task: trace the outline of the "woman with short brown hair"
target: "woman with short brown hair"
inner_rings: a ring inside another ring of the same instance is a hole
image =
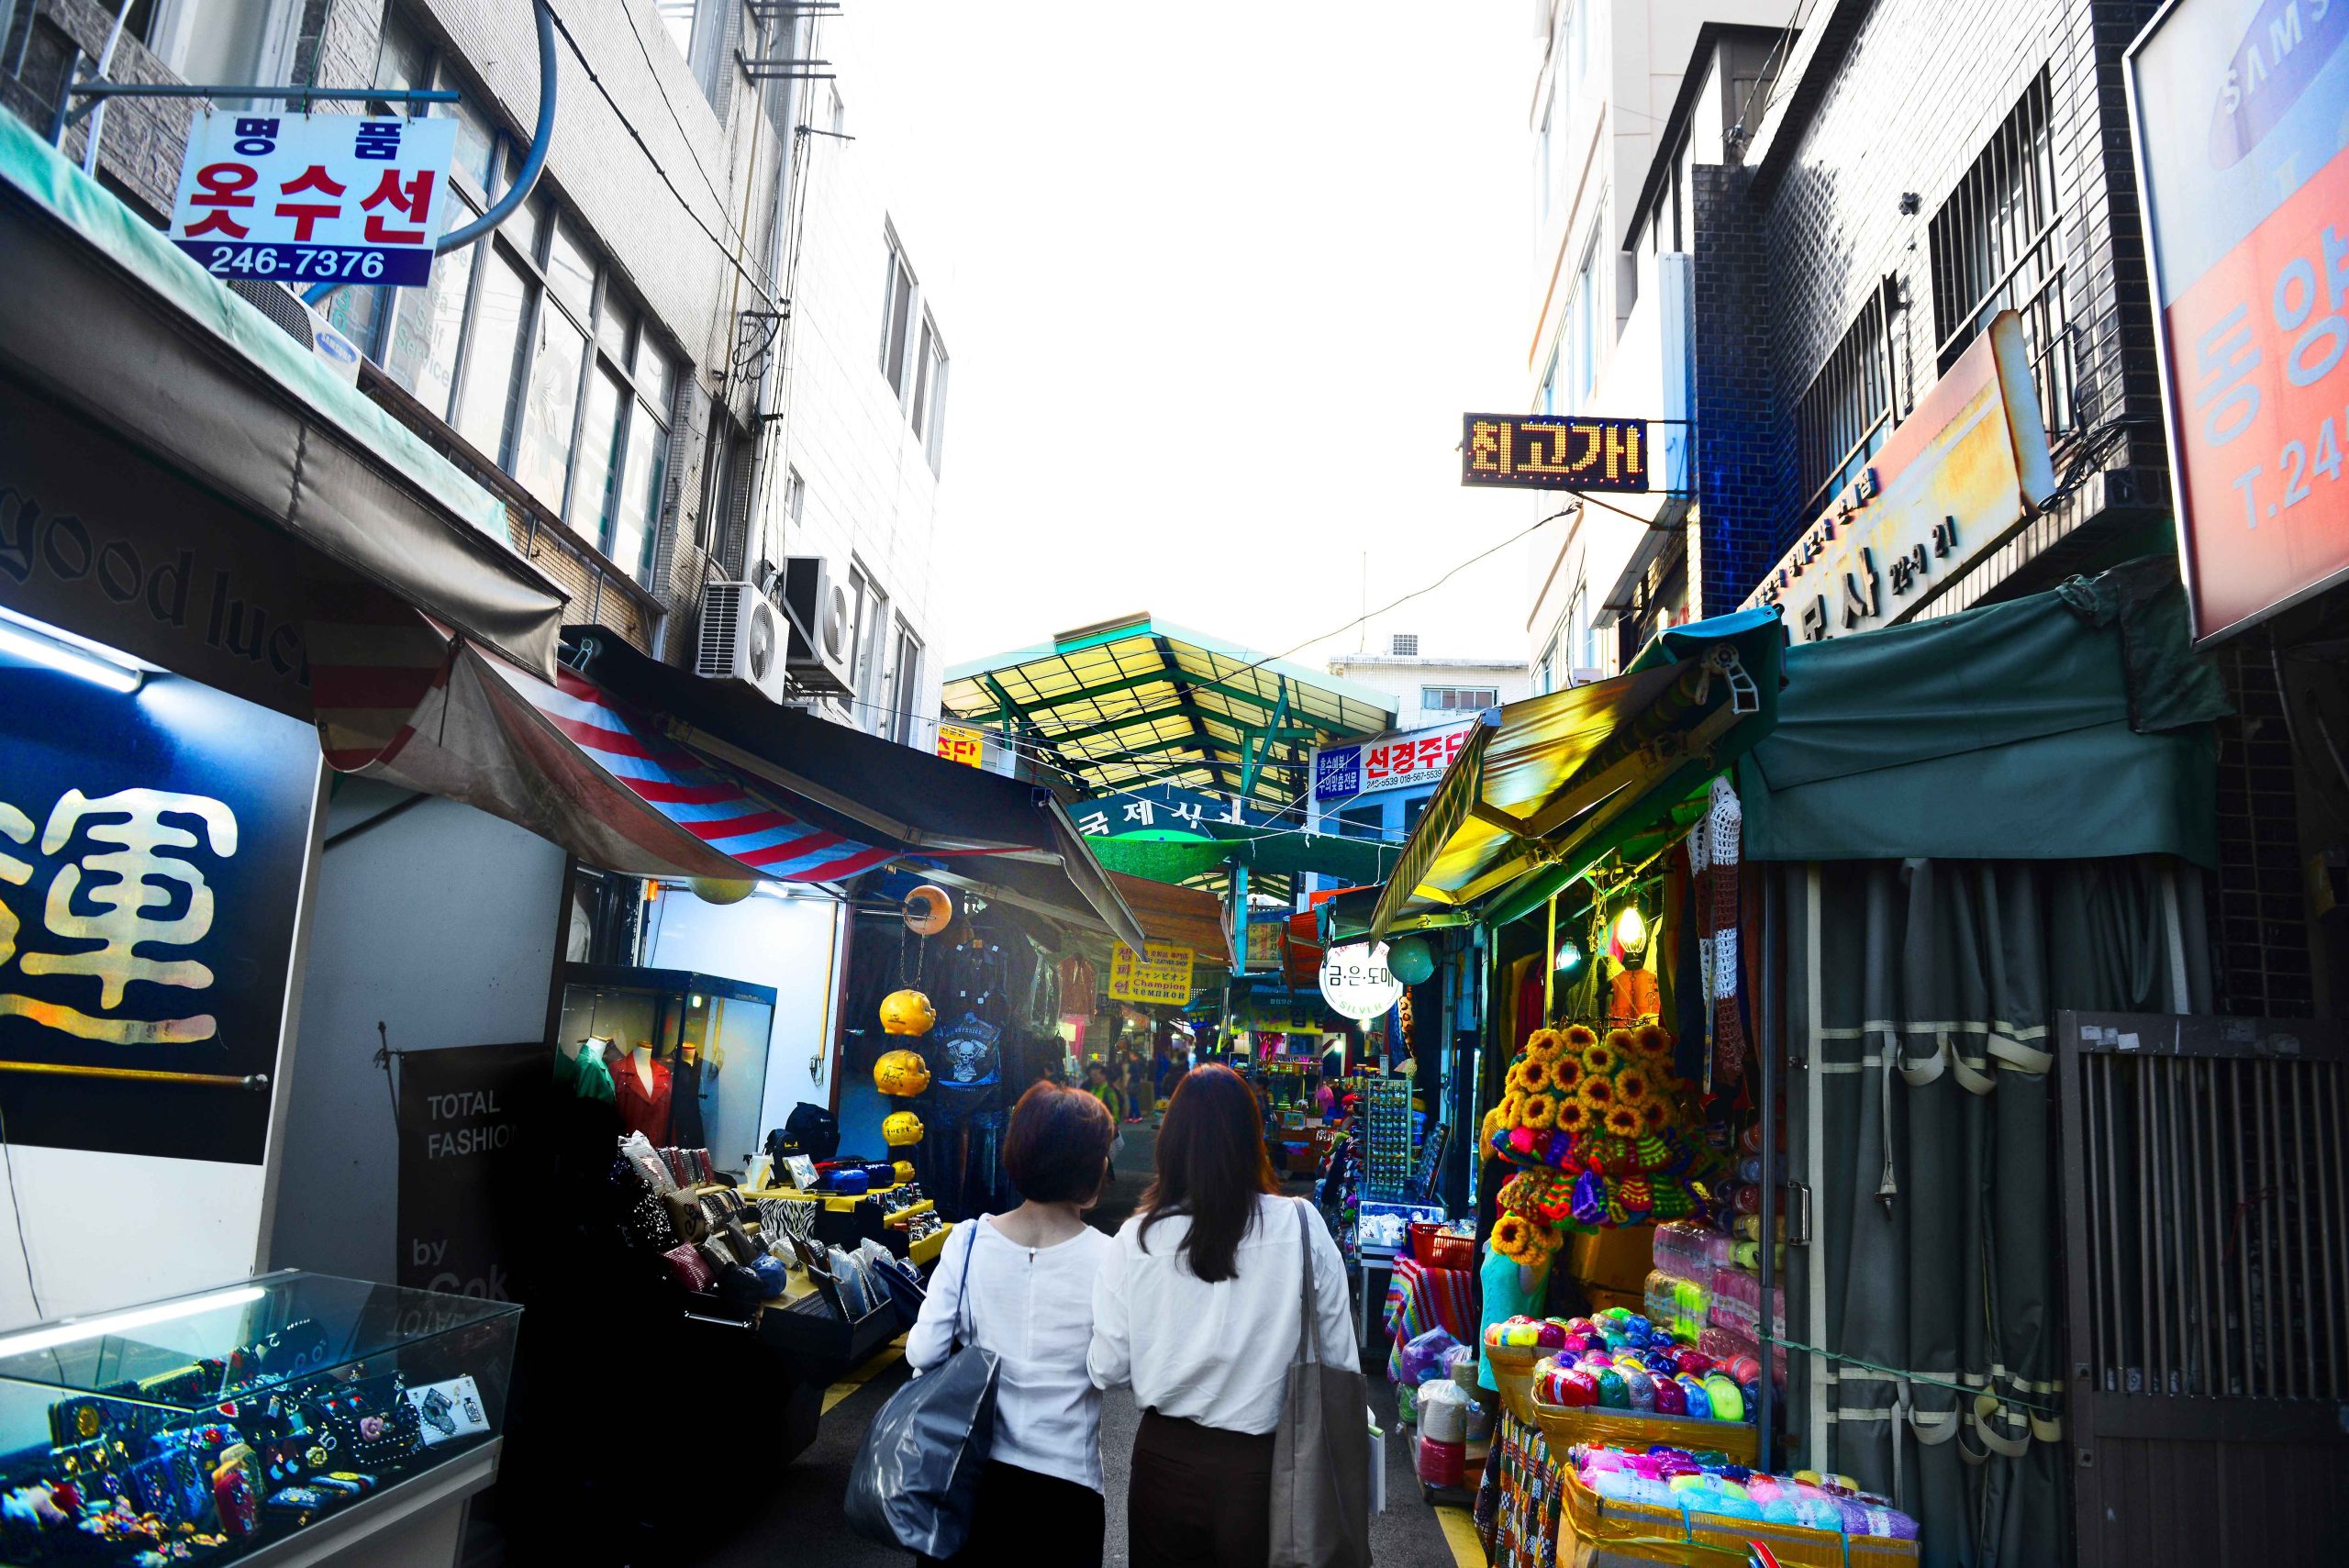
[[[1101,1101],[1083,1091],[1039,1082],[1026,1091],[1012,1112],[1003,1151],[1005,1169],[1024,1200],[1016,1210],[960,1223],[939,1262],[918,1319],[907,1339],[906,1357],[918,1373],[941,1365],[952,1352],[958,1326],[1000,1360],[993,1440],[967,1542],[952,1562],[983,1564],[1017,1561],[1047,1568],[1099,1568],[1106,1518],[1099,1452],[1099,1393],[1087,1375],[1094,1279],[1115,1243],[1081,1218],[1100,1195],[1116,1128]]]

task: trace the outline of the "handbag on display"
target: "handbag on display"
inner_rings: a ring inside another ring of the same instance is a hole
[[[710,1234],[710,1222],[705,1209],[686,1193],[671,1191],[661,1198],[670,1224],[680,1240],[697,1244]]]
[[[1319,1218],[1309,1204],[1297,1200],[1302,1261],[1299,1340],[1287,1373],[1283,1410],[1277,1429],[1273,1471],[1271,1568],[1367,1568],[1370,1562],[1368,1404],[1366,1382],[1359,1369],[1323,1362],[1310,1229]]]
[[[764,1303],[769,1294],[764,1283],[752,1268],[738,1263],[729,1263],[718,1273],[718,1295],[721,1301],[737,1307],[755,1307]]]
[[[943,1364],[899,1387],[874,1418],[859,1449],[845,1499],[845,1514],[852,1529],[867,1540],[933,1558],[950,1558],[961,1551],[968,1538],[981,1475],[993,1443],[999,1359],[974,1343],[974,1323],[966,1328],[968,1269],[977,1239],[974,1230],[965,1243],[954,1348]]]
[[[715,1281],[714,1272],[700,1251],[692,1244],[684,1244],[663,1252],[662,1258],[671,1278],[688,1292],[702,1294],[712,1290]]]

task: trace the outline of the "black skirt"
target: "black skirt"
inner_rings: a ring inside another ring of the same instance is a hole
[[[922,1568],[987,1568],[996,1564],[1019,1564],[1022,1568],[1102,1568],[1107,1512],[1102,1494],[1080,1484],[991,1460],[982,1473],[972,1529],[963,1550],[949,1559],[917,1558]]]

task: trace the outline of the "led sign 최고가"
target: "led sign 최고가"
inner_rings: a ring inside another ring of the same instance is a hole
[[[1650,489],[1650,455],[1646,419],[1593,417],[1471,414],[1464,416],[1463,485],[1639,492]]]

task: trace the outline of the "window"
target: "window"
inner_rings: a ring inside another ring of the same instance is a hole
[[[1427,711],[1462,711],[1479,712],[1498,703],[1497,688],[1485,687],[1448,687],[1428,686],[1421,689],[1420,706]]]
[[[1360,838],[1384,838],[1386,834],[1386,807],[1384,802],[1374,802],[1348,806],[1337,813],[1341,834]]]
[[[1801,397],[1797,412],[1802,482],[1807,499],[1801,514],[1804,520],[1818,516],[1864,469],[1892,428],[1887,322],[1883,290],[1876,290]]]
[[[936,324],[923,306],[921,293],[894,228],[884,228],[887,261],[885,277],[884,315],[878,366],[907,413],[915,436],[923,443],[925,458],[934,473],[941,466],[948,361]]]
[[[199,84],[228,83],[276,84],[292,81],[297,30],[303,8],[290,0],[137,0],[125,20],[125,29],[139,39],[184,81]],[[223,97],[222,107],[246,102]]]
[[[1559,688],[1557,663],[1560,652],[1560,637],[1553,634],[1537,662],[1534,673],[1535,695],[1546,695]]]
[[[725,0],[655,0],[656,8],[667,33],[713,105],[718,102],[729,50],[728,29],[731,7]]]
[[[1594,231],[1577,269],[1570,329],[1573,342],[1570,385],[1573,412],[1586,408],[1594,391],[1599,359],[1599,316],[1598,259],[1598,235]]]
[[[486,241],[438,257],[428,287],[400,290],[345,288],[328,298],[326,313],[384,372],[638,581],[648,573],[666,473],[675,362],[643,314],[631,306],[583,229],[549,195],[536,197]],[[451,180],[452,228],[484,212],[519,161],[520,148],[461,103],[453,106],[460,128]],[[375,70],[376,86],[460,86],[415,31],[387,16]],[[373,113],[404,112],[379,103]]]
[[[1400,657],[1417,657],[1419,652],[1419,639],[1417,634],[1395,633],[1390,636],[1390,655]]]
[[[850,683],[852,701],[858,705],[855,723],[874,733],[885,733],[885,694],[884,690],[884,634],[888,622],[888,600],[861,563],[852,562],[849,582],[852,623]]]
[[[882,716],[885,725],[882,732],[901,744],[912,744],[916,707],[920,699],[920,663],[923,645],[909,626],[900,618],[896,624],[895,649],[892,655],[887,706],[891,711]]]
[[[1938,369],[1947,371],[1999,310],[2018,310],[2049,433],[2070,428],[2074,383],[2058,235],[2059,224],[2046,72],[2042,71],[1930,223]]]

